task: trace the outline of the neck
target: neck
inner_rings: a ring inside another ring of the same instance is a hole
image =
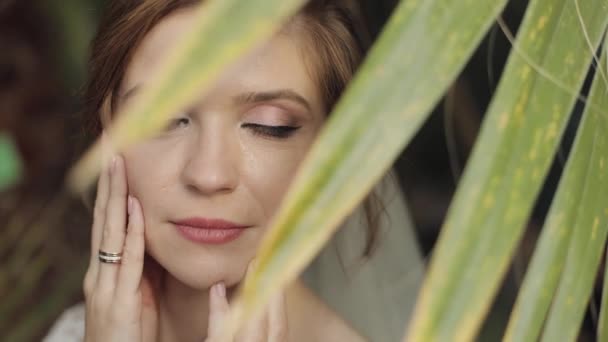
[[[163,342],[184,341],[201,342],[206,335],[209,311],[209,289],[195,289],[187,286],[167,273],[165,279],[164,286],[164,290],[159,302],[158,341]]]
[[[158,335],[157,341],[162,342],[186,341],[190,342],[201,342],[207,334],[209,310],[209,289],[195,289],[187,286],[167,273],[165,279],[164,290],[159,302]],[[298,279],[286,291],[286,316],[295,318],[303,314],[293,310],[297,307],[303,308],[298,299],[304,291],[308,291]],[[226,289],[229,303],[234,296],[236,286]],[[290,325],[290,336],[294,331],[295,326]]]

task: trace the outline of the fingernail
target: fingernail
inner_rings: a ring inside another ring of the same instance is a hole
[[[223,282],[219,282],[221,283],[216,284],[216,288],[217,294],[221,297],[225,297],[226,295],[226,290],[225,285]]]
[[[133,200],[132,196],[129,195],[128,198],[128,214],[131,215],[133,210]]]

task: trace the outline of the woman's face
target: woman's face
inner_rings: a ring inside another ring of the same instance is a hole
[[[230,287],[240,281],[290,182],[297,168],[323,124],[324,116],[319,91],[307,69],[300,53],[303,42],[295,33],[282,33],[274,37],[271,41],[244,58],[222,75],[216,86],[196,103],[180,112],[161,134],[131,148],[124,153],[130,194],[138,198],[143,206],[146,229],[146,250],[173,276],[189,286],[202,289],[222,280]],[[185,9],[166,17],[149,33],[136,52],[126,73],[122,88],[120,103],[131,101],[147,84],[166,56],[174,50],[177,39],[191,30],[195,19],[193,10]],[[247,227],[236,239],[222,243],[195,242],[185,237],[174,222],[190,218],[219,219]]]

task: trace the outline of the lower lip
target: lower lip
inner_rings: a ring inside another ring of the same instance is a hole
[[[244,228],[218,229],[206,229],[180,225],[175,225],[180,233],[187,239],[197,243],[206,244],[224,244],[236,239],[244,232]]]

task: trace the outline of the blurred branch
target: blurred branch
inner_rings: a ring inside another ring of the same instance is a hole
[[[0,132],[0,191],[15,184],[19,181],[22,170],[20,159],[11,138],[7,135]]]
[[[69,269],[55,279],[60,279],[55,285],[53,291],[44,297],[44,300],[36,304],[38,309],[28,315],[18,322],[12,329],[4,330],[7,331],[6,341],[31,341],[37,337],[50,320],[64,309],[74,295],[80,291],[81,281],[83,274],[84,267],[88,262],[88,258],[80,258],[80,263]]]
[[[60,54],[57,58],[62,65],[63,73],[65,76],[64,84],[71,92],[79,88],[85,78],[86,66],[86,59],[88,52],[88,47],[94,33],[94,29],[96,25],[94,18],[92,9],[94,8],[89,1],[75,0],[54,1],[46,0],[41,0],[38,5],[42,13],[46,13],[53,27],[57,28],[54,33],[58,34],[57,41],[61,47],[55,50]]]

